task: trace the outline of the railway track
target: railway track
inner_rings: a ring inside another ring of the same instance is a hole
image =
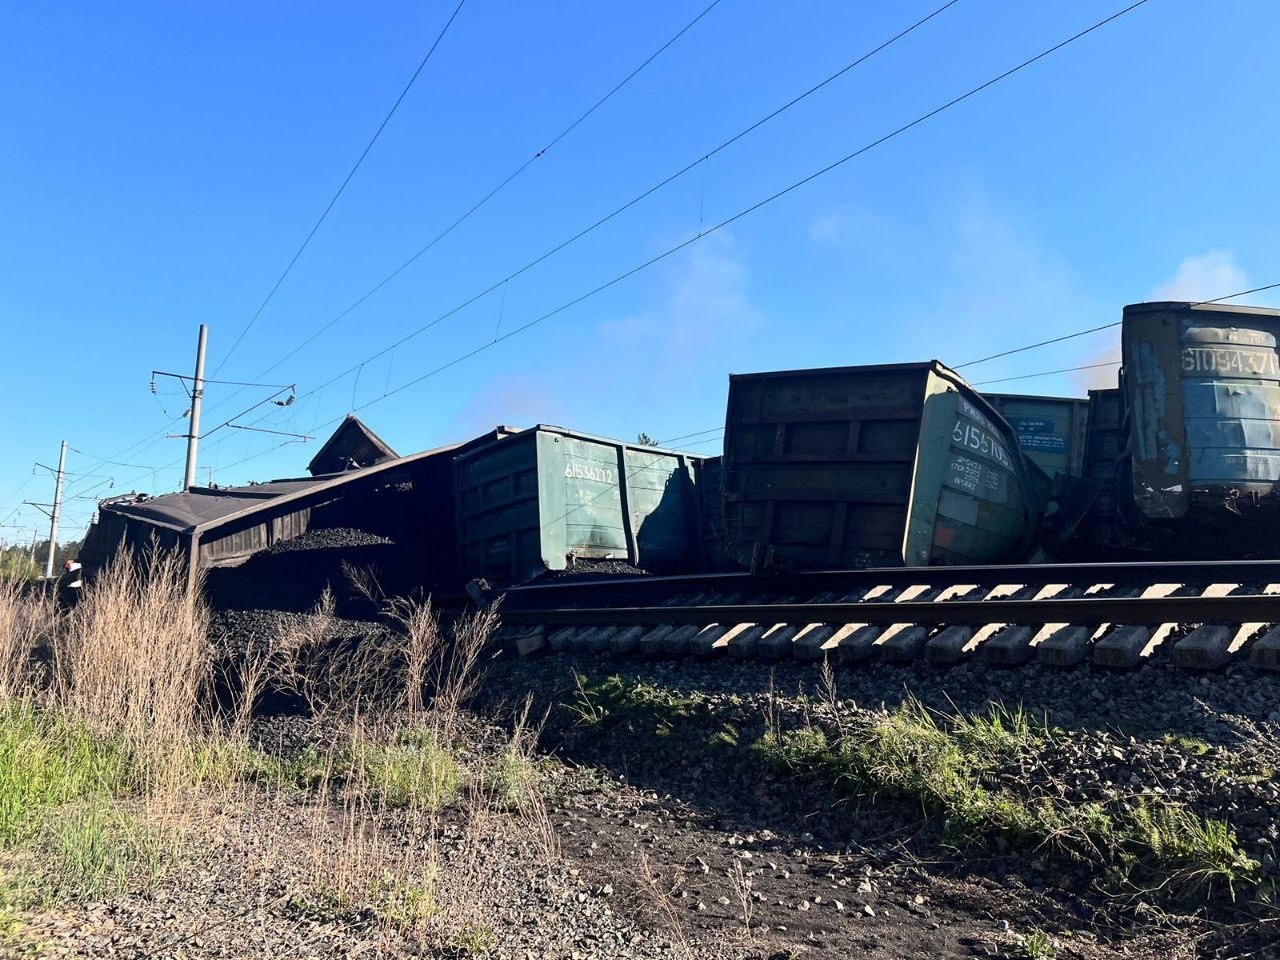
[[[1090,661],[1101,666],[1129,670],[1165,657],[1182,668],[1210,670],[1245,661],[1258,670],[1280,671],[1280,561],[1231,561],[1157,564],[1130,563],[869,569],[762,576],[742,574],[566,580],[507,589],[500,595],[503,636],[522,656],[544,650],[682,657],[790,658],[848,664],[879,660],[902,663],[920,660],[943,666],[974,660],[1011,667],[1032,661],[1066,668]]]

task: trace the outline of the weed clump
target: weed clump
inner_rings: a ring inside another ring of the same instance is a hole
[[[985,843],[994,840],[1002,846],[1046,848],[1075,860],[1111,867],[1124,882],[1181,896],[1225,891],[1234,898],[1236,886],[1255,880],[1260,865],[1245,854],[1228,825],[1198,816],[1184,807],[1144,794],[1133,804],[1070,801],[1047,793],[1034,793],[1000,780],[999,769],[1015,759],[1024,770],[1035,767],[1037,750],[1053,734],[1045,725],[1035,724],[1023,711],[992,707],[987,714],[940,716],[912,697],[892,711],[869,720],[839,722],[833,734],[812,724],[785,731],[772,728],[755,744],[755,751],[768,763],[791,772],[826,778],[845,792],[890,796],[917,805],[925,815],[940,816],[948,836],[956,843]]]
[[[532,760],[533,735],[523,724],[504,742],[486,728],[480,745],[469,742],[479,729],[467,714],[496,615],[491,609],[443,627],[429,600],[387,600],[385,626],[358,638],[347,636],[327,593],[310,613],[246,652],[228,677],[235,702],[223,713],[211,712],[213,661],[207,635],[209,614],[184,557],[153,550],[139,557],[126,553],[85,589],[76,608],[66,612],[38,592],[0,581],[0,953],[41,908],[145,892],[210,848],[210,818],[249,817],[261,846],[235,847],[237,871],[254,874],[276,869],[285,858],[304,867],[288,881],[290,908],[332,921],[413,932],[445,950],[482,953],[492,941],[485,923],[493,878],[485,855],[514,825],[551,853],[554,841],[540,793],[541,773]],[[309,706],[319,738],[270,753],[254,745],[254,708],[266,691],[284,689]]]

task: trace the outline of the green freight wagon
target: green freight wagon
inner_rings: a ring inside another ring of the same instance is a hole
[[[802,370],[731,376],[724,448],[725,536],[730,555],[755,570],[774,565],[835,568],[904,565],[991,563],[1021,559],[1032,543],[1040,511],[1013,431],[994,410],[954,372],[934,361],[925,363]]]
[[[1112,519],[1117,513],[1117,482],[1118,462],[1123,448],[1122,425],[1122,403],[1120,389],[1089,390],[1090,405],[1084,476],[1099,483],[1099,490],[1093,508],[1098,517]]]
[[[1089,401],[1084,399],[983,393],[983,398],[988,401],[1013,429],[1022,452],[1051,478],[1056,474],[1078,477],[1084,477]]]
[[[737,565],[731,560],[726,550],[724,531],[724,515],[722,490],[723,456],[709,456],[694,463],[694,469],[700,514],[699,538],[701,547],[701,569],[706,572],[722,572],[735,569]]]
[[[698,569],[700,562],[700,512],[693,469],[700,455],[579,434],[554,426],[540,425],[459,457],[455,465],[457,523],[461,571],[465,577],[482,577],[501,583],[521,582],[549,570],[565,570],[576,558],[621,560],[646,570],[672,572]]]

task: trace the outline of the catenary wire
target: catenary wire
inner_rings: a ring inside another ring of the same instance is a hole
[[[692,245],[858,157],[948,110],[1149,2],[1149,0],[1137,0],[1118,11],[921,115],[714,225],[707,229],[520,326],[382,394],[353,408],[356,412],[387,399],[538,325]],[[270,453],[273,447],[228,465],[225,469]],[[319,426],[326,427],[341,420],[344,414]],[[325,383],[319,389],[350,373],[354,368]],[[393,348],[386,348],[370,359],[375,359]]]
[[[666,50],[684,35],[719,4],[722,0],[714,0],[710,4],[643,61],[624,78],[569,124],[542,148],[523,163],[511,174],[490,191],[478,202],[407,260],[382,279],[320,330],[259,374],[260,378],[272,371],[341,320],[383,288],[439,242],[472,215],[496,196],[531,165],[555,146],[571,133],[637,76]],[[149,449],[165,438],[165,434],[181,419],[171,419],[165,428],[148,435],[133,447],[141,447],[142,443],[152,442],[144,449]],[[210,404],[209,411],[213,411],[236,398],[242,390],[234,390],[228,396],[215,403]]]
[[[1071,367],[1028,374],[1019,375],[974,382],[971,386],[979,386],[1005,382],[1029,379],[1063,373],[1108,367],[1119,366],[1121,362],[1117,360],[1091,364],[1080,365]]]
[[[1041,347],[1062,342],[1092,333],[1120,326],[1123,321],[1116,321],[1088,329],[1008,350],[988,356],[956,365],[953,369],[958,369],[983,363],[996,359],[1013,355]]]
[[[1192,302],[1192,306],[1198,306],[1216,303],[1242,296],[1274,289],[1280,288],[1280,282],[1272,283],[1209,300]]]
[[[698,437],[715,431],[724,429],[723,424],[712,427],[659,441],[657,445],[666,446],[672,443],[694,437]]]
[[[230,358],[271,301],[355,175],[429,61],[461,10],[466,0],[459,0],[455,8],[385,116],[315,223],[302,242],[257,309],[242,329],[230,348],[213,370],[214,377]]]
[[[1114,323],[1092,326],[1087,330],[1081,330],[1050,339],[1028,344],[1024,347],[1018,347],[975,360],[969,360],[954,366],[951,370],[959,370],[963,367],[984,364],[989,360],[996,360],[1041,347],[1046,347],[1053,343],[1057,343],[1103,330],[1109,330],[1114,326],[1119,326],[1125,322],[1117,319]],[[1246,297],[1252,293],[1260,293],[1280,288],[1280,283],[1267,283],[1257,287],[1252,287],[1244,291],[1238,291],[1208,300],[1191,301],[1190,306],[1201,307],[1227,300],[1233,300],[1237,297]]]
[[[68,444],[68,449],[82,456],[88,457],[95,461],[94,468],[103,464],[109,464],[122,467],[148,470],[152,469],[146,465],[125,463],[107,458],[98,458],[81,450]]]
[[[780,106],[612,211],[503,278],[495,282],[445,314],[415,331],[402,340],[366,359],[364,363],[371,362],[486,296],[585,237],[743,138],[913,32],[960,1],[949,0],[944,4]],[[282,357],[257,375],[261,377],[271,373],[321,336],[389,283],[486,201],[488,197],[392,271],[342,311]],[[627,77],[628,81],[714,7],[714,3]],[[539,156],[561,139],[621,87],[621,83],[572,124],[535,157]],[[359,368],[359,364],[325,383],[326,387]],[[508,179],[512,179],[530,164],[530,160]]]
[[[957,365],[952,369],[959,369],[1065,341],[1092,333],[1121,326],[1122,321],[1116,321],[1076,332],[1015,348]],[[1259,292],[1280,288],[1280,282],[1264,285],[1207,300],[1193,301],[1191,306],[1199,306],[1212,304]]]
[[[1150,1],[1136,0],[1136,2],[941,105],[810,174],[682,242],[501,336],[423,375],[408,381],[376,398],[353,408],[359,410],[396,394],[468,358],[541,323],[652,266],[785,196],[968,99]],[[373,356],[382,356],[385,350]]]
[[[629,73],[540,149],[523,161],[519,166],[428,242],[318,330],[257,375],[264,376],[277,368],[326,332],[386,286],[478,211],[593,114],[717,6],[722,0],[713,1]],[[232,399],[239,391],[235,391],[227,400]]]
[[[1116,326],[1116,322],[1092,328],[1064,337],[1057,338],[1028,345],[980,360],[971,361],[957,366],[967,366],[982,362],[986,359],[1009,355],[1047,345],[1077,336]],[[1022,379],[1027,379],[1064,372],[1073,372],[1077,370],[1119,365],[1119,360],[1100,364],[1069,368],[1053,371],[1046,371],[1034,374],[976,382],[972,385],[976,386]],[[1280,288],[1280,281],[1228,294],[1208,300],[1195,301],[1193,305],[1205,305],[1219,302],[1259,292]],[[721,427],[713,427],[660,441],[660,445],[667,445],[687,438],[696,437],[713,432]],[[280,444],[267,451],[247,457],[227,465],[228,468],[256,458],[279,448],[286,444]],[[129,465],[144,469],[152,469],[141,465]],[[115,462],[103,459],[98,462]],[[89,456],[77,450],[76,452]],[[12,495],[7,499],[12,500]]]

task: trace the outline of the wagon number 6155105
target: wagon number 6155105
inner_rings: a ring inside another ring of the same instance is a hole
[[[999,442],[983,429],[973,424],[957,420],[953,429],[953,440],[967,448],[974,450],[992,457],[1003,466],[1011,468],[1011,461],[1007,452]]]

